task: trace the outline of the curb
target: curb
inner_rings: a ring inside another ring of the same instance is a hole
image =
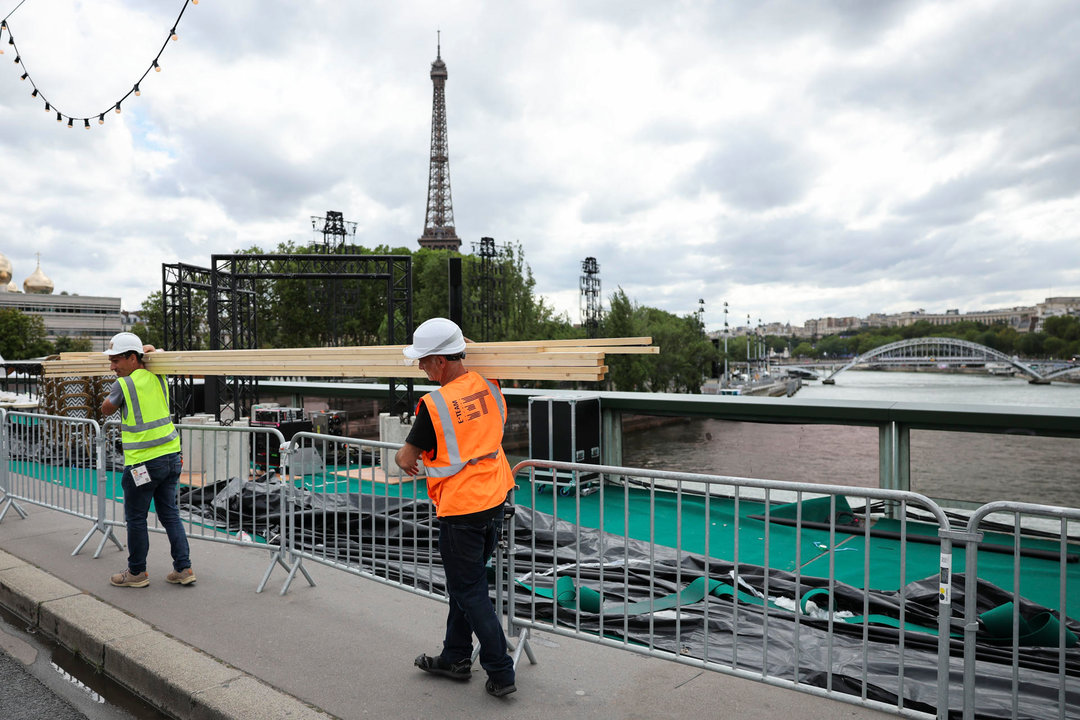
[[[169,635],[0,549],[0,604],[103,672],[107,676],[176,720],[248,720],[255,717],[270,717],[294,720],[330,720],[334,717],[253,677]]]

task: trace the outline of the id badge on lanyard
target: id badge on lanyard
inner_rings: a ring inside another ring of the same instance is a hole
[[[147,468],[145,465],[132,466],[132,473],[134,484],[137,486],[141,486],[150,482],[151,478]]]

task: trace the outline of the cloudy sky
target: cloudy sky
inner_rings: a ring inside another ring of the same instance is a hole
[[[447,100],[453,208],[465,251],[483,235],[522,246],[540,291],[555,308],[579,320],[581,261],[597,258],[604,297],[620,286],[637,302],[681,314],[695,312],[704,298],[706,326],[717,330],[727,300],[732,326],[752,321],[801,323],[808,318],[918,309],[963,311],[1033,304],[1051,295],[1080,295],[1080,5],[1073,0],[861,0],[689,1],[428,2],[209,0],[187,6],[160,65],[102,126],[95,119],[131,89],[156,56],[183,6],[180,0],[0,0],[23,64],[3,34],[0,62],[0,251],[11,260],[18,285],[35,269],[35,252],[59,291],[119,297],[130,310],[161,285],[161,263],[208,265],[212,254],[314,239],[310,217],[336,209],[358,224],[358,244],[415,247],[424,222],[437,29],[449,73]],[[34,86],[66,117],[94,117],[90,130],[69,129],[30,94]]]

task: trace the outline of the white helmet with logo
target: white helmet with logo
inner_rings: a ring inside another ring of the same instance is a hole
[[[413,335],[413,344],[404,348],[403,353],[407,358],[417,359],[433,355],[455,355],[464,351],[466,344],[460,328],[451,320],[444,318],[433,318],[426,321],[416,328]]]
[[[142,342],[138,336],[130,332],[122,332],[113,336],[104,354],[111,356],[134,351],[141,354],[144,352]]]

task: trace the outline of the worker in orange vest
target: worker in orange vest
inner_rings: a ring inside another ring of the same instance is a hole
[[[472,672],[472,634],[477,636],[480,646],[479,662],[489,676],[484,687],[489,694],[500,698],[516,691],[515,670],[500,620],[490,600],[486,566],[500,537],[503,521],[503,505],[514,484],[512,472],[501,446],[507,407],[498,384],[464,368],[466,341],[459,327],[447,318],[435,318],[422,323],[414,332],[413,343],[402,350],[407,358],[416,359],[428,378],[442,387],[423,396],[418,404],[412,429],[394,461],[410,476],[419,473],[418,460],[423,458],[429,496],[436,508],[439,532],[439,546],[450,603],[442,652],[437,656],[420,655],[414,662],[421,670],[452,679],[469,680]]]

